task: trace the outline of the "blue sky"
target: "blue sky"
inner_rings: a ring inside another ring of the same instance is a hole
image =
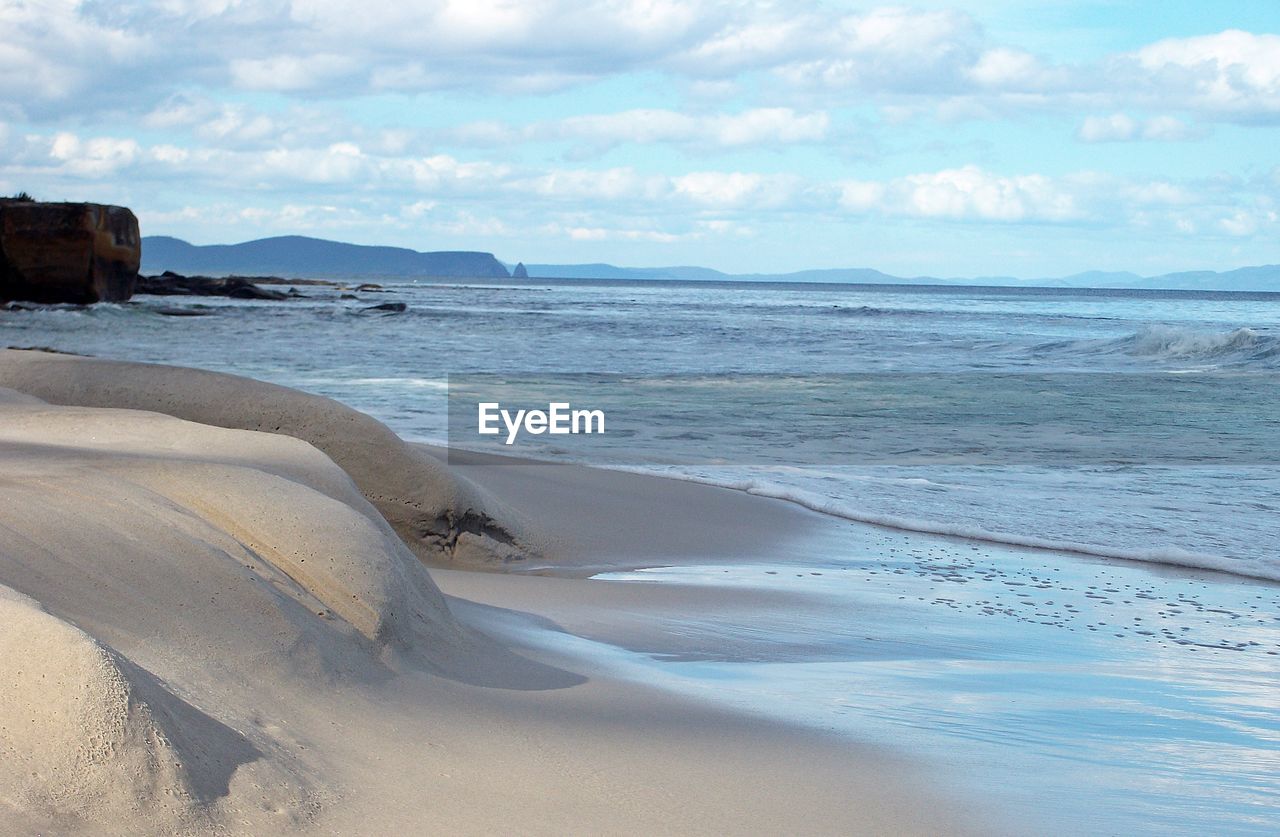
[[[0,1],[0,193],[24,189],[46,199],[89,199],[131,205],[148,234],[171,234],[199,243],[226,243],[284,233],[422,249],[481,249],[509,262],[609,262],[625,265],[699,264],[736,272],[864,265],[903,275],[1051,277],[1094,268],[1152,273],[1280,262],[1280,4],[1265,2],[921,2],[908,6],[790,0],[643,0],[636,2],[453,0],[369,4],[334,0]]]

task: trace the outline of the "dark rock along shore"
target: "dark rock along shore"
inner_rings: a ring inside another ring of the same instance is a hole
[[[274,277],[233,277],[216,278],[200,276],[184,276],[167,271],[159,276],[139,276],[135,289],[137,293],[170,296],[223,296],[243,299],[284,300],[296,295],[259,287],[255,282],[274,279]]]
[[[134,292],[141,255],[141,239],[137,217],[126,207],[84,203],[46,203],[23,199],[0,199],[0,301],[89,304],[97,302],[127,300]]]

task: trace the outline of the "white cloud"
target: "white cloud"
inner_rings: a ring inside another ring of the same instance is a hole
[[[1201,138],[1205,133],[1175,117],[1165,115],[1152,117],[1146,120],[1142,127],[1142,135],[1144,139],[1163,141],[1177,141]]]
[[[190,204],[192,193],[235,197],[253,216],[231,211],[225,222],[211,216],[213,227],[260,222],[265,230],[286,231],[290,222],[302,229],[367,230],[420,228],[477,241],[485,234],[509,238],[552,222],[559,224],[557,235],[584,240],[658,242],[667,237],[746,235],[770,219],[806,217],[820,224],[854,216],[918,219],[953,224],[1047,224],[1117,230],[1132,228],[1246,238],[1273,235],[1280,191],[1272,174],[1246,178],[1128,178],[1112,173],[1086,171],[1054,176],[1035,172],[1009,173],[968,165],[875,178],[836,178],[751,170],[687,169],[657,173],[627,166],[577,168],[554,164],[516,163],[380,149],[352,139],[262,150],[200,145],[181,147],[166,141],[144,144],[129,138],[60,132],[12,138],[0,169],[0,181],[52,195],[90,194],[113,177],[152,198],[154,217],[188,224],[187,215],[164,216]]]
[[[1161,95],[1190,109],[1237,114],[1280,114],[1280,35],[1251,33],[1239,30],[1228,30],[1212,35],[1162,40],[1139,50],[1131,57],[1146,74],[1146,81]]]
[[[1083,171],[1055,178],[1040,174],[1000,175],[972,165],[955,169],[911,174],[885,180],[849,180],[840,182],[839,207],[848,213],[895,218],[909,218],[971,224],[978,223],[1078,225],[1092,228],[1162,230],[1182,236],[1210,232],[1241,238],[1266,236],[1278,230],[1276,202],[1263,182],[1182,181],[1125,178],[1107,173]]]
[[[969,13],[806,0],[428,0],[396,4],[322,0],[0,0],[0,182],[44,195],[132,202],[152,223],[285,232],[290,224],[385,240],[382,230],[431,231],[484,247],[484,236],[515,238],[554,224],[555,239],[607,242],[592,253],[644,252],[639,245],[745,235],[762,229],[771,252],[792,248],[794,236],[767,241],[769,225],[803,233],[828,223],[831,253],[845,231],[894,230],[890,238],[974,224],[1013,240],[1023,224],[1071,226],[1027,238],[1128,241],[1125,231],[1202,237],[1222,253],[1248,239],[1259,254],[1277,231],[1280,177],[1265,149],[1280,118],[1280,36],[1233,30],[1157,42],[1083,62],[1045,46],[1082,37],[1068,28],[1038,42],[992,35]],[[1208,140],[1198,148],[1081,147],[1073,139],[1085,143]],[[582,95],[520,96],[564,91],[580,85]],[[1251,126],[1248,138],[1221,123]]]
[[[967,75],[978,84],[985,87],[999,89],[1017,89],[1025,87],[1038,87],[1046,72],[1038,58],[1028,52],[1005,48],[997,48],[985,51],[967,71]]]
[[[600,227],[590,227],[550,225],[545,230],[554,235],[562,235],[574,241],[605,241],[609,240],[640,241],[663,243],[672,243],[687,237],[676,233],[639,229],[620,229]]]
[[[466,146],[495,146],[534,141],[573,142],[583,149],[598,152],[623,144],[674,144],[707,149],[718,149],[815,143],[825,140],[830,132],[831,117],[824,111],[801,113],[788,107],[750,109],[734,113],[689,114],[667,109],[638,109],[606,114],[589,114],[521,126],[492,121],[468,123],[441,134],[443,141]]]
[[[121,26],[98,21],[84,15],[79,0],[47,0],[39,3],[0,1],[0,73],[0,98],[25,111],[29,106],[76,97],[98,97],[117,102],[127,92],[112,89],[113,80],[104,69],[135,65],[155,52],[146,36]]]
[[[117,0],[111,3],[55,0],[39,3],[0,1],[0,97],[24,117],[39,118],[100,110],[150,108],[183,91],[232,89],[323,98],[458,88],[481,91],[542,92],[627,74],[661,72],[717,94],[756,90],[776,103],[790,93],[824,97],[824,102],[863,102],[985,117],[1015,109],[1054,109],[1077,113],[1140,110],[1194,114],[1199,119],[1259,120],[1280,116],[1280,36],[1233,30],[1193,37],[1167,39],[1083,66],[1055,63],[1016,45],[993,42],[974,18],[958,11],[875,8],[854,12],[815,0],[537,0],[440,0],[376,5],[350,0],[282,0],[265,4],[231,0]],[[718,125],[701,122],[698,128],[724,145],[744,144],[785,127],[771,122],[760,99]],[[265,136],[272,126],[239,124],[225,130]],[[1182,131],[1171,125],[1144,128],[1151,139]],[[821,124],[804,128],[804,138],[824,136]],[[766,120],[761,126],[740,123],[747,114]],[[684,136],[689,128],[673,123],[665,130]]]
[[[886,188],[885,184],[872,181],[846,181],[840,185],[840,205],[847,209],[857,212],[866,212],[884,207]]]
[[[1119,195],[1124,201],[1135,206],[1187,206],[1195,204],[1198,198],[1197,194],[1188,187],[1160,180],[1121,184],[1116,187]]]
[[[633,110],[614,114],[573,117],[566,119],[542,133],[608,144],[631,141],[641,143],[670,142],[726,147],[766,144],[781,144],[823,140],[827,135],[830,120],[826,113],[799,114],[789,108],[760,108],[733,114],[716,114],[693,116],[668,110]]]
[[[425,227],[435,233],[455,237],[468,236],[489,239],[499,239],[511,235],[512,230],[502,219],[488,215],[477,215],[465,210],[455,212],[451,217],[431,219]]]
[[[1249,212],[1237,212],[1231,216],[1220,220],[1219,225],[1224,231],[1233,236],[1243,236],[1252,234],[1257,228],[1257,222]]]
[[[273,116],[238,103],[221,103],[209,98],[178,95],[164,101],[143,117],[143,125],[150,129],[190,131],[198,137],[229,147],[245,145],[255,146],[280,143],[287,135],[302,133],[299,128],[309,120],[296,108],[284,118]]]
[[[953,219],[1068,222],[1092,216],[1100,195],[1136,205],[1187,205],[1241,192],[1269,195],[1276,190],[1272,177],[1209,181],[1194,188],[1166,179],[1130,180],[1087,172],[1053,178],[1043,174],[998,174],[973,165],[909,174],[883,180],[807,178],[791,173],[707,169],[653,174],[628,166],[568,168],[461,159],[449,154],[396,153],[373,149],[353,140],[265,151],[228,149],[212,146],[182,147],[166,142],[144,145],[128,137],[86,137],[65,130],[51,135],[29,135],[16,145],[5,169],[10,172],[37,172],[68,178],[93,177],[128,166],[139,183],[179,179],[190,188],[207,182],[226,188],[287,190],[303,186],[338,186],[349,192],[414,195],[404,206],[448,196],[483,199],[505,196],[567,204],[627,206],[767,211],[799,209],[869,211]]]
[[[604,170],[554,170],[520,179],[513,184],[516,189],[543,198],[559,202],[575,202],[597,200],[619,201],[652,200],[660,198],[664,193],[664,179],[658,176],[644,176],[629,168],[612,168]]]
[[[1064,222],[1082,220],[1085,216],[1075,187],[1039,174],[1008,176],[997,175],[971,165],[959,168],[909,175],[884,182],[866,181],[847,181],[841,184],[840,204],[847,210],[861,213],[876,212],[889,215],[954,220],[1013,222]]]
[[[765,175],[754,173],[730,172],[695,172],[673,178],[672,183],[675,194],[687,199],[695,204],[723,208],[749,206],[759,209],[790,205],[801,190],[801,182],[799,178],[787,175]]]
[[[798,87],[825,90],[852,89],[880,95],[931,93],[941,96],[967,87],[966,73],[981,53],[981,29],[967,15],[952,11],[917,12],[893,7],[833,18],[818,13],[811,17],[795,54],[783,56],[770,69],[787,82]]]
[[[333,85],[361,71],[362,63],[353,56],[335,53],[320,53],[302,56],[285,54],[266,58],[234,59],[229,62],[228,69],[233,86],[249,90],[281,92],[317,90]]]
[[[1090,115],[1082,122],[1077,134],[1079,139],[1088,143],[1133,141],[1137,140],[1176,141],[1195,139],[1203,136],[1203,132],[1172,116],[1157,116],[1141,120],[1124,113],[1115,113],[1107,116]]]
[[[142,151],[139,145],[135,140],[104,137],[82,140],[70,132],[62,132],[53,137],[49,147],[49,158],[71,175],[92,178],[102,178],[113,174],[137,161]]]
[[[972,166],[932,173],[911,175],[899,181],[898,186],[909,212],[924,217],[939,217],[956,219],[977,218],[986,220],[1013,221],[1033,220],[1058,221],[1072,220],[1080,216],[1074,196],[1043,175],[998,176]]]
[[[419,200],[400,208],[399,214],[404,217],[410,219],[419,219],[429,214],[440,205],[437,201],[429,200]]]
[[[1125,141],[1137,138],[1140,133],[1140,125],[1137,120],[1123,113],[1118,113],[1108,116],[1090,116],[1085,119],[1080,128],[1078,134],[1079,138],[1086,142],[1100,142]]]

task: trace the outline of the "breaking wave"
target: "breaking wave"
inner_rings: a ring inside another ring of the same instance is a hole
[[[1079,357],[1102,356],[1125,356],[1162,363],[1197,364],[1211,367],[1280,369],[1280,335],[1264,330],[1243,327],[1228,331],[1207,331],[1175,326],[1157,325],[1146,327],[1128,336],[1105,340],[1090,339],[1044,343],[1033,348],[1033,354],[1039,357],[1062,355]]]

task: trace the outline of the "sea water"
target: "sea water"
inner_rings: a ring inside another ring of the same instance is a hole
[[[850,519],[1006,543],[1220,570],[1255,578],[1280,579],[1280,294],[738,283],[531,281],[515,283],[395,282],[385,292],[342,301],[336,288],[302,287],[309,298],[280,303],[145,297],[126,305],[0,313],[0,342],[231,371],[328,395],[382,418],[405,438],[652,472],[744,489]],[[608,431],[590,439],[525,435],[515,449],[464,431],[474,412],[449,419],[449,390],[461,405],[466,392],[503,394],[533,404],[565,399],[609,414]],[[408,304],[403,314],[365,310],[388,299]],[[175,307],[208,316],[174,317],[161,312]]]

